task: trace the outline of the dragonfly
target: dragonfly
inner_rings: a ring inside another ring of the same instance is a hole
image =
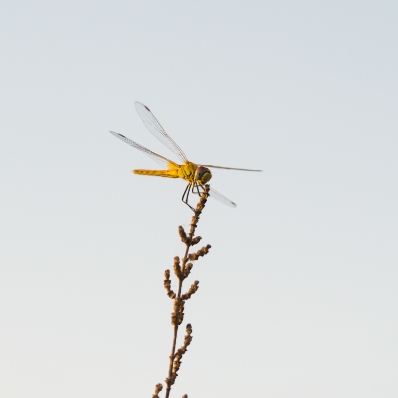
[[[185,180],[187,184],[182,196],[182,201],[194,211],[194,209],[188,202],[189,195],[191,192],[200,196],[204,190],[204,185],[208,183],[213,176],[209,168],[257,172],[263,171],[260,170],[247,169],[197,164],[190,161],[182,150],[166,132],[147,106],[139,102],[135,102],[135,107],[138,114],[149,131],[164,145],[178,157],[182,164],[178,164],[150,150],[119,133],[112,131],[109,132],[124,142],[147,155],[159,164],[163,170],[157,170],[137,169],[133,170],[134,174],[149,176],[154,176],[170,178],[179,178]],[[214,198],[227,205],[236,208],[236,204],[214,189],[210,187],[209,195]]]

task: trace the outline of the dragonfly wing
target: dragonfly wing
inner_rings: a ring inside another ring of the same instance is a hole
[[[262,172],[263,170],[248,169],[238,168],[225,167],[212,165],[201,165],[205,167],[206,167],[222,169],[233,170],[245,171]]]
[[[139,150],[147,155],[155,161],[162,167],[166,169],[170,169],[169,165],[170,166],[178,167],[178,165],[170,160],[162,156],[155,153],[139,144],[124,136],[118,133],[111,131],[109,132],[114,135],[116,137],[125,142],[129,145]]]
[[[231,207],[236,207],[236,204],[230,200],[220,193],[210,186],[210,189],[209,196],[216,199],[221,202]],[[204,186],[200,185],[199,186],[201,189],[201,191],[204,191]]]
[[[187,158],[183,151],[165,131],[158,121],[148,108],[143,104],[139,102],[135,102],[135,106],[138,113],[143,122],[149,131],[160,141],[175,154],[177,155],[179,159],[183,162],[188,162]]]
[[[209,191],[210,196],[227,205],[231,207],[236,207],[236,204],[217,191],[211,187],[210,188],[210,193]]]

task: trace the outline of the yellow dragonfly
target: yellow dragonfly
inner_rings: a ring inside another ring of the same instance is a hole
[[[116,132],[110,131],[111,134],[144,153],[158,163],[164,170],[153,170],[137,169],[133,170],[134,174],[150,176],[156,176],[170,178],[181,178],[188,182],[181,200],[193,210],[195,209],[189,205],[188,200],[190,192],[200,196],[204,189],[204,185],[213,177],[209,168],[213,168],[246,171],[254,171],[258,172],[263,170],[258,170],[235,168],[225,167],[210,165],[198,165],[189,161],[183,151],[165,131],[148,107],[139,102],[135,102],[135,106],[138,113],[144,124],[151,133],[177,156],[183,164],[180,165],[148,149],[126,137]],[[211,187],[209,192],[210,196],[232,207],[236,207],[236,204]]]

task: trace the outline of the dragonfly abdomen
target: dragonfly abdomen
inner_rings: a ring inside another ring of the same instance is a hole
[[[140,169],[137,169],[133,170],[133,174],[152,176],[156,176],[168,178],[179,178],[177,170],[173,169],[169,170],[152,170]]]

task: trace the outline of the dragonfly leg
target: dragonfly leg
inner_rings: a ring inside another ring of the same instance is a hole
[[[182,199],[181,199],[185,204],[186,202],[184,199],[186,195],[188,188],[189,190],[190,185],[189,183],[186,187],[182,196]]]
[[[185,189],[183,194],[182,199],[183,203],[184,203],[193,211],[195,211],[193,207],[189,205],[188,201],[189,195],[190,192],[192,187],[190,183],[189,183]]]
[[[200,192],[199,188],[199,184],[198,183],[196,184],[197,190],[199,197],[202,197],[202,192]]]
[[[196,181],[196,185],[195,183],[196,187],[197,192],[196,190],[196,192],[199,196],[200,198],[202,195],[202,194],[199,189],[199,185]]]
[[[190,204],[189,206],[188,199],[189,195],[192,190],[193,193],[193,183],[192,185],[190,184],[189,183],[189,188],[187,192],[186,200],[186,204],[190,207],[192,211],[196,211],[195,210]]]
[[[200,186],[199,183],[195,182],[194,187],[195,189],[196,187],[196,191],[195,192],[193,188],[192,191],[194,194],[198,194],[200,198],[202,196],[202,192],[200,191],[199,186]],[[201,187],[204,189],[202,185]]]

